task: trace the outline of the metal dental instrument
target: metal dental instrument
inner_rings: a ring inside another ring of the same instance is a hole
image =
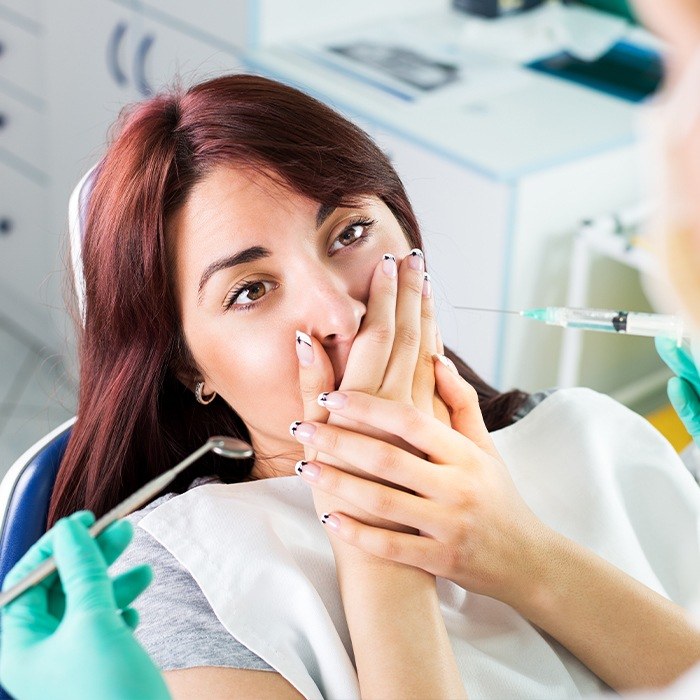
[[[150,500],[170,483],[185,469],[210,450],[223,457],[241,459],[254,455],[251,446],[243,440],[222,436],[210,437],[205,444],[169,470],[148,482],[95,522],[88,530],[93,538],[115,521],[126,516]],[[54,557],[50,557],[19,582],[0,594],[0,609],[30,588],[40,582],[57,569]]]
[[[514,311],[455,306],[456,309],[516,314],[551,325],[558,325],[565,328],[575,328],[585,330],[592,330],[638,336],[665,336],[675,338],[680,344],[683,338],[689,335],[680,316],[651,313],[586,308],[580,309],[564,307],[548,307],[527,309],[520,311]]]

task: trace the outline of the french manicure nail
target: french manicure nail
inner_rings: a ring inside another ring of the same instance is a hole
[[[423,252],[419,249],[415,248],[410,251],[409,256],[408,264],[410,268],[422,272],[424,269],[424,259]]]
[[[340,527],[340,522],[337,516],[328,513],[324,513],[321,518],[322,524],[327,526],[334,531],[338,531]]]
[[[301,421],[294,421],[290,424],[289,431],[292,437],[295,437],[298,428],[301,423]]]
[[[428,273],[424,273],[424,278],[422,292],[422,296],[425,298],[430,298],[432,291],[431,279]]]
[[[315,426],[309,423],[301,422],[296,421],[297,424],[293,430],[292,435],[297,439],[303,442],[310,440],[316,430]]]
[[[460,375],[453,361],[444,355],[437,353],[436,356],[438,360],[455,374]]]
[[[382,270],[387,276],[391,278],[396,277],[397,273],[397,268],[395,256],[387,253],[383,255]]]
[[[296,351],[299,361],[302,366],[310,366],[314,360],[314,353],[311,338],[307,334],[297,330],[296,333]]]
[[[342,409],[347,403],[347,395],[341,392],[322,392],[317,399],[317,403],[321,406],[328,409]]]
[[[295,464],[295,470],[298,475],[310,480],[315,480],[319,477],[320,469],[316,464],[303,460],[301,460]]]

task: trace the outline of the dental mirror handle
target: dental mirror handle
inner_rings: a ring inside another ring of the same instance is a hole
[[[151,480],[96,521],[88,530],[91,536],[95,537],[115,521],[126,516],[148,501],[167,486],[185,469],[211,449],[225,457],[238,459],[253,456],[252,448],[244,441],[226,437],[213,437],[186,458],[166,472]],[[52,555],[19,582],[0,594],[0,609],[30,588],[39,583],[55,571],[57,567]]]

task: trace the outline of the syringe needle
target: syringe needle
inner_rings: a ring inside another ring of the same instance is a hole
[[[477,307],[470,307],[464,306],[452,305],[452,308],[462,310],[497,313],[512,314],[520,315],[520,311],[498,309],[494,309]]]

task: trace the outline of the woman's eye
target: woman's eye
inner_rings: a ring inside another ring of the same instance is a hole
[[[233,290],[225,302],[225,308],[227,309],[233,306],[250,306],[255,302],[262,298],[267,292],[272,290],[275,286],[272,282],[262,281],[255,281]]]
[[[347,248],[357,241],[366,237],[368,229],[375,223],[371,220],[362,220],[354,223],[345,228],[336,238],[332,244],[329,252],[333,253],[343,248]]]

